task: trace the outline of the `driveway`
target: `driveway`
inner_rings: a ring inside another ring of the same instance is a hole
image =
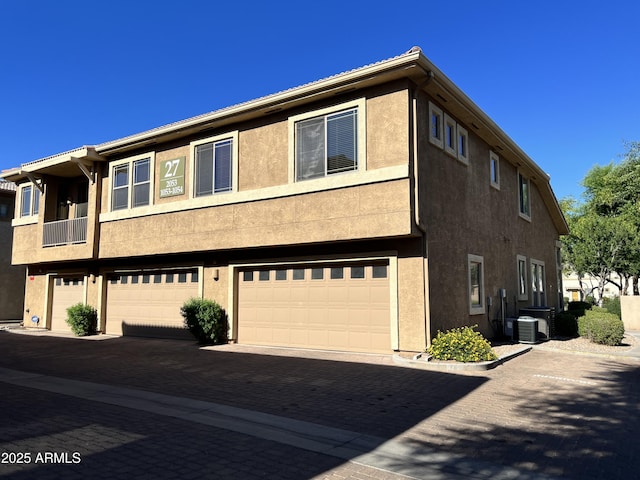
[[[198,401],[216,411],[251,412],[251,418],[327,432],[327,439],[339,439],[343,432],[367,440],[350,454],[313,451],[312,447],[301,442],[296,450],[285,437],[271,438],[263,428],[241,432],[231,424],[227,429],[181,419],[165,411],[173,438],[188,440],[190,431],[215,432],[215,441],[229,449],[229,473],[251,464],[253,475],[262,470],[269,478],[407,478],[463,478],[632,478],[640,466],[633,443],[629,441],[638,431],[637,407],[640,396],[638,361],[579,355],[535,349],[490,371],[441,373],[394,365],[389,357],[249,348],[230,346],[200,349],[191,342],[132,338],[92,340],[0,332],[0,366],[13,372],[30,372],[59,379],[80,381],[79,386],[106,385],[124,392],[145,392],[149,399],[160,394],[185,401]],[[8,383],[15,400],[5,400],[2,415],[9,421],[18,407],[20,421],[11,428],[18,429],[33,416],[35,429],[53,415],[64,419],[87,409],[92,413],[81,427],[102,442],[111,437],[95,425],[136,438],[131,444],[145,447],[162,437],[157,417],[147,433],[138,423],[100,423],[105,419],[133,416],[131,408],[95,398],[91,404],[82,399],[81,388],[64,394]],[[190,471],[190,463],[169,450],[163,460],[181,466],[181,476]],[[271,469],[280,456],[282,468],[275,476]],[[137,417],[158,414],[141,407]],[[106,460],[102,455],[91,456],[95,466]],[[87,439],[78,438],[76,448],[87,448]],[[4,443],[0,450],[9,452],[11,444]],[[252,478],[246,473],[234,478]]]

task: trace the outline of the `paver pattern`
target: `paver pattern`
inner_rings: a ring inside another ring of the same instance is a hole
[[[575,355],[535,349],[490,371],[445,373],[395,366],[388,358],[372,357],[364,364],[358,356],[327,354],[306,359],[303,352],[281,357],[266,349],[248,353],[241,348],[199,349],[191,342],[132,338],[91,341],[0,332],[0,367],[73,379],[121,386],[218,403],[392,439],[400,439],[418,448],[424,447],[515,468],[535,474],[574,479],[633,478],[640,469],[640,460],[632,439],[639,427],[640,365],[637,360]],[[37,468],[38,478],[54,478],[64,466],[65,478],[86,477],[87,471],[105,472],[103,478],[195,478],[403,478],[370,467],[212,427],[55,394],[2,384],[0,452],[27,447],[31,451],[82,451],[82,461],[79,465],[0,466],[0,476],[11,473],[13,478],[34,478],[32,469]]]

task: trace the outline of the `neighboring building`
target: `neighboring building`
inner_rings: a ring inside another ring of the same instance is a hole
[[[422,351],[438,330],[475,323],[486,335],[492,335],[492,321],[501,316],[501,304],[509,317],[527,305],[560,306],[561,298],[559,239],[568,229],[549,183],[549,177],[484,113],[416,48],[406,54],[275,94],[95,146],[87,146],[28,163],[3,175],[20,185],[12,261],[29,267],[25,306],[52,330],[65,330],[64,311],[68,305],[82,301],[98,308],[101,331],[112,334],[173,335],[184,333],[179,308],[188,296],[213,298],[227,310],[231,324],[230,338],[240,343],[373,352]]]
[[[614,283],[606,283],[601,295],[599,289],[599,283],[598,279],[589,275],[584,275],[580,277],[574,272],[563,275],[562,281],[564,293],[564,298],[570,301],[584,301],[591,298],[597,302],[606,297],[609,298],[620,296],[620,288],[616,285],[624,285],[624,280],[614,273],[609,276]]]
[[[0,179],[0,294],[0,321],[15,320],[23,320],[23,305],[25,289],[25,282],[26,268],[22,266],[11,266],[11,259],[13,231],[11,225],[15,207],[16,185]]]

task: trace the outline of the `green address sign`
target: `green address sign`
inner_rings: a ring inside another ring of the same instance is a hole
[[[160,198],[185,194],[184,186],[185,156],[175,159],[162,162],[161,171],[161,177],[159,185],[160,191]]]

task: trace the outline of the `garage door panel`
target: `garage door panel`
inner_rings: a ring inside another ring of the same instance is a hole
[[[84,280],[79,278],[69,278],[59,277],[54,279],[53,284],[53,299],[51,313],[51,330],[61,332],[71,332],[71,328],[66,321],[67,317],[67,308],[78,303],[83,303],[84,297]]]
[[[286,275],[280,272],[280,281],[273,270],[268,276],[269,280],[260,281],[258,271],[250,275],[240,274],[238,309],[238,342],[325,349],[338,349],[355,351],[388,352],[391,348],[389,301],[390,295],[388,278],[373,278],[373,266],[364,264],[351,270],[348,266],[336,266],[300,268],[288,268]],[[253,281],[245,281],[252,276]],[[264,272],[262,278],[268,278]]]

